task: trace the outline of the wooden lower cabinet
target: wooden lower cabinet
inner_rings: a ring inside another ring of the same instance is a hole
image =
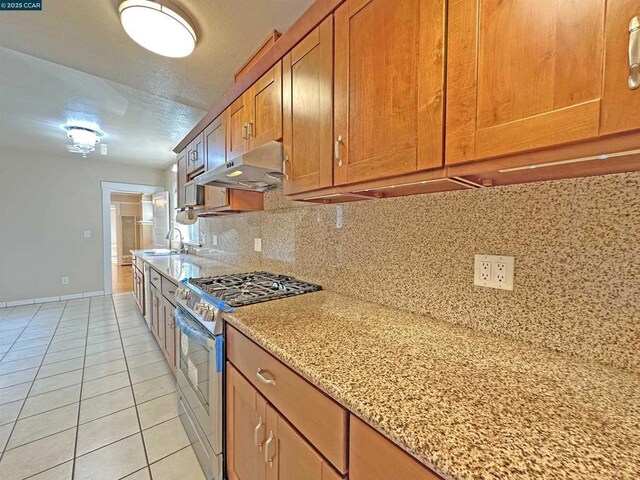
[[[227,362],[227,472],[230,480],[266,480],[266,466],[261,445],[265,441],[266,424],[266,402],[253,387],[231,364]]]
[[[359,419],[352,415],[350,422],[350,480],[441,480],[441,478]]]
[[[151,306],[152,310],[151,315],[151,326],[152,332],[156,338],[157,341],[160,346],[164,346],[164,315],[161,291],[153,285],[151,285]]]
[[[166,360],[174,373],[176,373],[177,365],[177,353],[176,349],[177,341],[177,331],[174,314],[175,306],[165,298],[162,298],[163,313],[162,314],[162,323],[160,327],[164,329],[164,343],[161,347],[163,351]]]
[[[227,467],[229,480],[340,480],[341,478],[315,450],[258,392],[231,364],[227,362]]]

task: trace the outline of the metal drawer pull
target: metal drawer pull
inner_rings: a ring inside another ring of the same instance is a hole
[[[271,468],[273,465],[273,459],[275,456],[275,451],[273,455],[270,455],[270,448],[273,442],[274,438],[273,431],[270,431],[270,435],[265,443],[265,448],[264,459],[266,464],[267,462]]]
[[[249,126],[248,133],[249,136],[254,136],[253,129],[253,121],[252,121],[247,125]]]
[[[629,27],[629,49],[628,53],[629,57],[629,70],[628,85],[630,89],[634,90],[640,88],[640,16],[635,16],[630,20]]]
[[[264,370],[260,368],[257,369],[256,375],[260,381],[261,381],[266,384],[270,384],[271,385],[276,386],[276,380],[267,378],[264,374]]]
[[[254,430],[254,443],[256,447],[260,450],[262,449],[263,445],[263,443],[258,440],[258,438],[260,431],[264,425],[262,417],[259,417],[259,421]]]
[[[335,142],[334,151],[334,156],[338,163],[338,167],[342,167],[343,163],[342,159],[340,157],[340,143],[341,145],[343,139],[342,135],[338,135],[338,136]]]
[[[242,128],[242,138],[246,140],[247,138],[248,124],[244,124]]]

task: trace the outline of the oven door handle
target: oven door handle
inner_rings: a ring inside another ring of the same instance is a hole
[[[199,344],[211,348],[216,348],[216,340],[202,331],[202,327],[200,327],[192,320],[188,318],[188,317],[180,307],[177,307],[174,313],[175,322],[179,329],[188,337],[192,339]]]

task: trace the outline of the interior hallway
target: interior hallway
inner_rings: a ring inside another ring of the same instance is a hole
[[[131,292],[133,289],[133,276],[132,265],[118,265],[117,262],[112,261],[112,293],[120,293]]]
[[[0,309],[0,477],[4,480],[72,480],[145,480],[204,480],[204,476],[178,416],[177,397],[174,377],[137,307],[131,294],[117,295]]]

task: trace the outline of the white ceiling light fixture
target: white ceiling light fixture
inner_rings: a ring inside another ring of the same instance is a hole
[[[84,126],[69,124],[64,127],[67,132],[67,136],[72,139],[73,145],[70,151],[76,153],[81,153],[83,158],[86,158],[88,153],[94,152],[96,144],[100,143],[100,138],[105,134],[98,129],[91,128]]]
[[[124,0],[119,7],[119,12],[122,25],[126,32],[136,43],[149,50],[160,55],[176,58],[185,57],[191,54],[195,47],[197,39],[194,29],[186,14],[178,8],[164,0],[157,1],[143,0]]]

